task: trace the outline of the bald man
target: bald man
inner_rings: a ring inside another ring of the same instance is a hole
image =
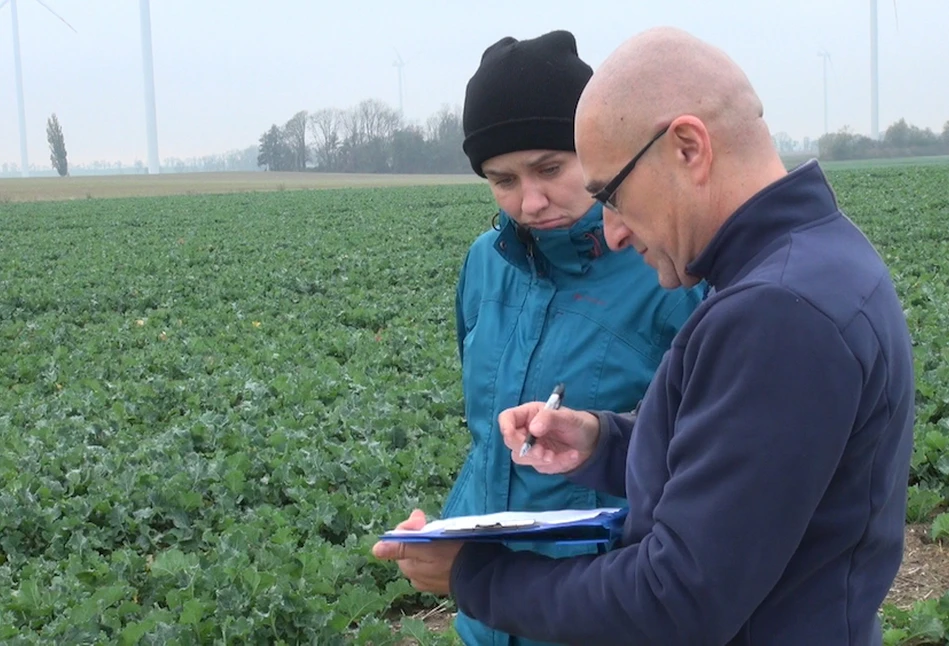
[[[813,160],[788,173],[773,147],[760,102],[746,76],[723,52],[681,31],[665,28],[647,31],[625,42],[595,73],[578,104],[575,143],[588,188],[604,205],[608,243],[615,249],[631,247],[656,269],[664,288],[708,282],[711,292],[678,334],[635,414],[568,410],[546,411],[540,401],[504,411],[498,421],[514,461],[547,473],[564,473],[577,483],[627,498],[629,506],[620,549],[600,556],[553,559],[488,544],[403,545],[399,565],[418,589],[453,594],[460,610],[491,627],[535,639],[568,644],[747,645],[878,645],[883,641],[877,613],[900,565],[914,418],[914,376],[910,336],[889,272],[872,245],[840,210],[820,166]],[[525,458],[517,453],[529,433],[539,438]],[[425,523],[418,511],[403,526]]]

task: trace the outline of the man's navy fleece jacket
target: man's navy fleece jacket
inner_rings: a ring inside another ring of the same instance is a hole
[[[490,626],[529,638],[567,644],[684,645],[762,644],[795,646],[881,644],[877,613],[901,562],[914,415],[913,355],[907,325],[887,268],[866,238],[840,210],[820,167],[812,160],[756,195],[726,222],[689,270],[715,289],[677,335],[635,416],[599,412],[601,429],[595,454],[571,476],[576,482],[627,497],[630,508],[620,549],[604,554],[558,560],[492,545],[467,543],[452,568],[451,589],[460,610]]]

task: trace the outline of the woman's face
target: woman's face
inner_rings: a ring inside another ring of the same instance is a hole
[[[567,228],[586,214],[595,201],[585,189],[583,174],[576,153],[567,151],[541,150],[509,152],[492,158],[482,163],[482,170],[487,178],[497,203],[510,217],[523,226],[534,229]]]

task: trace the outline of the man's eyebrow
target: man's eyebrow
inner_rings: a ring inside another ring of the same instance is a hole
[[[596,181],[590,183],[585,186],[585,190],[591,194],[591,195],[597,193],[605,187],[605,183]]]

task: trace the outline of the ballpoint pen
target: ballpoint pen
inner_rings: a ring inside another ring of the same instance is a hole
[[[543,408],[547,410],[555,410],[560,408],[565,391],[565,387],[563,383],[559,383],[555,387]],[[524,457],[536,441],[536,437],[528,433],[528,437],[520,449],[520,457]]]

